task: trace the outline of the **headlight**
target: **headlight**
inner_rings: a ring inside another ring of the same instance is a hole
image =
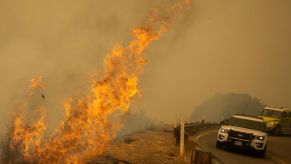
[[[278,122],[276,121],[272,121],[268,124],[271,126],[274,126],[278,124]]]
[[[263,136],[255,136],[255,139],[260,140],[264,140],[265,137]]]
[[[219,131],[222,133],[228,133],[228,130],[223,128]]]

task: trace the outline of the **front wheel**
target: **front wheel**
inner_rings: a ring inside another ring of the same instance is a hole
[[[219,141],[216,141],[216,148],[222,148],[223,147],[223,143]]]
[[[263,150],[258,150],[257,153],[256,153],[259,158],[264,158],[264,157],[266,153],[267,146],[267,144]]]

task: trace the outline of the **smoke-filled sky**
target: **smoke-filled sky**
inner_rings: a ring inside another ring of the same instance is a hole
[[[140,86],[143,96],[137,100],[135,107],[144,110],[149,116],[166,122],[173,121],[176,114],[186,116],[204,100],[218,92],[225,93],[232,92],[247,93],[259,98],[265,104],[277,106],[291,106],[291,77],[289,71],[291,63],[291,0],[219,0],[194,0],[190,11],[185,12],[174,25],[173,29],[158,41],[153,43],[146,52],[148,63],[140,80]],[[61,117],[63,111],[61,107],[62,101],[69,96],[75,96],[87,86],[89,77],[92,73],[101,74],[103,58],[116,43],[127,42],[132,36],[130,30],[134,27],[146,16],[147,12],[152,6],[161,5],[170,0],[129,0],[117,1],[109,0],[105,1],[87,0],[80,1],[74,0],[53,0],[47,1],[31,0],[27,1],[5,0],[0,0],[0,73],[2,77],[0,83],[0,129],[5,128],[13,112],[13,101],[17,98],[26,94],[29,80],[35,76],[42,75],[47,84],[45,94],[47,103],[49,107],[48,121],[54,122],[55,118]]]

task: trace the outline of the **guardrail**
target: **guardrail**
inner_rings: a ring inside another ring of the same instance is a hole
[[[184,131],[185,141],[191,138],[191,136],[193,136],[199,132],[210,129],[217,128],[221,125],[217,124],[219,123],[207,122],[204,123],[198,122],[195,123],[191,123],[185,124],[184,129],[185,129]],[[174,129],[174,136],[176,145],[179,145],[180,143],[180,126],[179,126],[175,128]]]
[[[220,125],[218,123],[208,122],[198,122],[194,123],[189,123],[184,125],[184,138],[181,132],[181,125],[173,129],[175,141],[176,146],[180,146],[181,136],[183,137],[182,142],[184,141],[184,144],[182,152],[185,152],[184,155],[190,162],[191,163],[200,164],[210,164],[212,156],[211,153],[204,151],[197,143],[193,138],[193,136],[199,132],[207,130],[219,128]]]

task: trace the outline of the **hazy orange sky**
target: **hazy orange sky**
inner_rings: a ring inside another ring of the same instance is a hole
[[[185,116],[189,115],[192,109],[197,106],[204,100],[216,93],[226,93],[230,92],[247,93],[259,98],[265,104],[277,106],[291,106],[291,77],[289,73],[291,62],[291,0],[276,0],[194,0],[190,11],[185,12],[170,32],[165,34],[161,39],[150,46],[146,53],[148,61],[140,81],[140,86],[143,97],[137,101],[135,107],[146,111],[149,116],[164,121],[173,121],[175,115],[180,114]],[[55,0],[46,1],[32,0],[26,1],[0,0],[0,58],[0,73],[2,77],[0,83],[0,109],[1,113],[0,118],[1,129],[6,127],[13,112],[13,100],[27,92],[27,87],[30,79],[38,75],[42,75],[47,83],[46,100],[49,107],[48,118],[61,117],[62,112],[61,103],[69,95],[76,95],[86,87],[90,74],[97,71],[98,75],[102,70],[102,60],[114,44],[128,41],[132,37],[130,30],[134,27],[143,19],[150,8],[155,5],[161,5],[170,0],[129,0],[117,1],[109,0],[105,1],[87,0],[82,1],[72,0],[59,1]],[[48,119],[51,123],[55,119]]]

